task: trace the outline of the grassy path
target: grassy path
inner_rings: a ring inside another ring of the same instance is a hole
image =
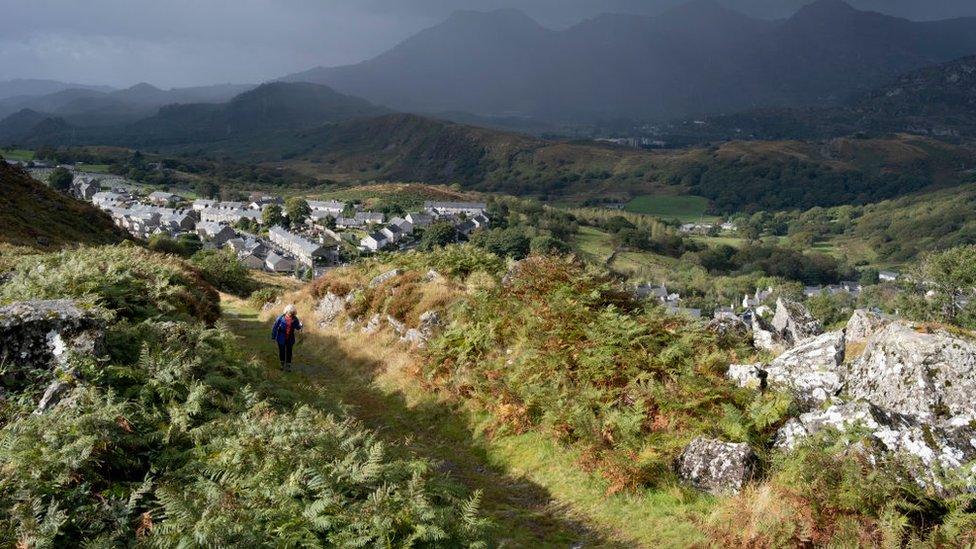
[[[607,496],[605,481],[578,469],[576,455],[539,434],[484,436],[485,416],[442,401],[421,388],[410,374],[415,358],[398,346],[389,335],[348,334],[312,326],[296,348],[294,373],[278,372],[276,352],[269,338],[269,326],[244,302],[225,295],[222,300],[227,325],[239,336],[243,349],[265,364],[269,381],[301,394],[304,400],[331,409],[340,401],[347,411],[385,438],[395,450],[425,456],[440,464],[440,469],[471,490],[483,491],[482,510],[497,523],[496,541],[503,547],[682,547],[705,544],[690,517],[703,511],[702,500],[688,501],[681,490]]]

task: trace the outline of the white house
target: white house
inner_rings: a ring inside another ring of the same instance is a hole
[[[327,246],[323,244],[311,241],[299,235],[294,234],[280,227],[272,227],[269,231],[268,236],[272,243],[293,255],[301,262],[307,266],[312,267],[317,261],[334,259],[334,250],[329,250],[333,245]]]
[[[213,200],[203,199],[199,199],[192,202],[192,209],[196,211],[201,211],[207,209],[212,208],[218,203]]]
[[[369,234],[361,240],[361,247],[374,252],[379,251],[391,243],[382,233],[377,232]]]
[[[385,219],[384,214],[380,212],[357,212],[355,215],[355,219],[369,225],[383,223]]]
[[[333,217],[339,217],[345,209],[346,203],[334,200],[324,201],[319,201],[309,200],[307,202],[313,213],[318,212],[329,214]]]
[[[265,260],[265,267],[269,270],[275,272],[294,272],[297,266],[296,260],[279,254],[275,252],[269,252]]]
[[[117,206],[127,201],[127,197],[121,194],[109,191],[101,191],[96,193],[91,197],[92,203],[100,207]]]
[[[473,202],[440,202],[428,201],[424,203],[424,208],[427,212],[440,215],[448,214],[452,214],[456,215],[461,214],[472,216],[484,213],[488,207],[485,203]]]
[[[413,233],[413,224],[407,220],[403,218],[399,217],[395,217],[389,222],[389,226],[395,227],[399,230],[401,234],[405,235],[409,235]]]
[[[406,220],[411,223],[414,228],[421,229],[428,227],[433,223],[433,218],[429,214],[423,213],[408,213],[406,216]]]
[[[258,223],[262,222],[261,212],[256,210],[240,208],[234,209],[230,209],[211,207],[200,211],[200,215],[201,221],[208,222],[235,224],[246,218]]]
[[[160,191],[155,191],[149,194],[148,199],[150,203],[161,206],[165,206],[173,202],[177,202],[181,200],[181,197],[172,193]]]
[[[212,242],[216,246],[220,247],[229,240],[237,236],[236,231],[228,226],[212,222],[199,222],[196,226],[196,230],[200,237],[206,241]]]

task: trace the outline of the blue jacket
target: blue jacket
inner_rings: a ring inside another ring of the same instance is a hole
[[[293,316],[293,320],[294,324],[291,338],[286,340],[286,334],[285,319],[284,315],[280,315],[276,320],[273,326],[272,331],[271,338],[276,341],[280,346],[289,343],[294,343],[297,332],[302,330],[303,326],[297,316]]]

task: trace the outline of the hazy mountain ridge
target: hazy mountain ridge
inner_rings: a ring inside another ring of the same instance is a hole
[[[902,72],[976,53],[976,17],[923,23],[857,10],[838,0],[819,0],[784,21],[765,21],[738,14],[715,2],[704,0],[685,5],[658,16],[602,15],[561,31],[546,30],[523,14],[507,10],[486,13],[462,12],[420,33],[375,58],[356,65],[315,69],[283,78],[290,81],[313,81],[403,110],[423,112],[466,111],[478,114],[527,114],[553,119],[616,116],[671,118],[770,106],[818,105],[835,103],[881,84]]]

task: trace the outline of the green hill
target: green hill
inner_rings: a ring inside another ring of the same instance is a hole
[[[0,228],[0,242],[18,246],[26,246],[44,249],[53,249],[76,244],[102,244],[119,242],[124,239],[124,235],[106,214],[91,205],[66,196],[31,178],[29,174],[21,168],[9,165],[0,158]]]

